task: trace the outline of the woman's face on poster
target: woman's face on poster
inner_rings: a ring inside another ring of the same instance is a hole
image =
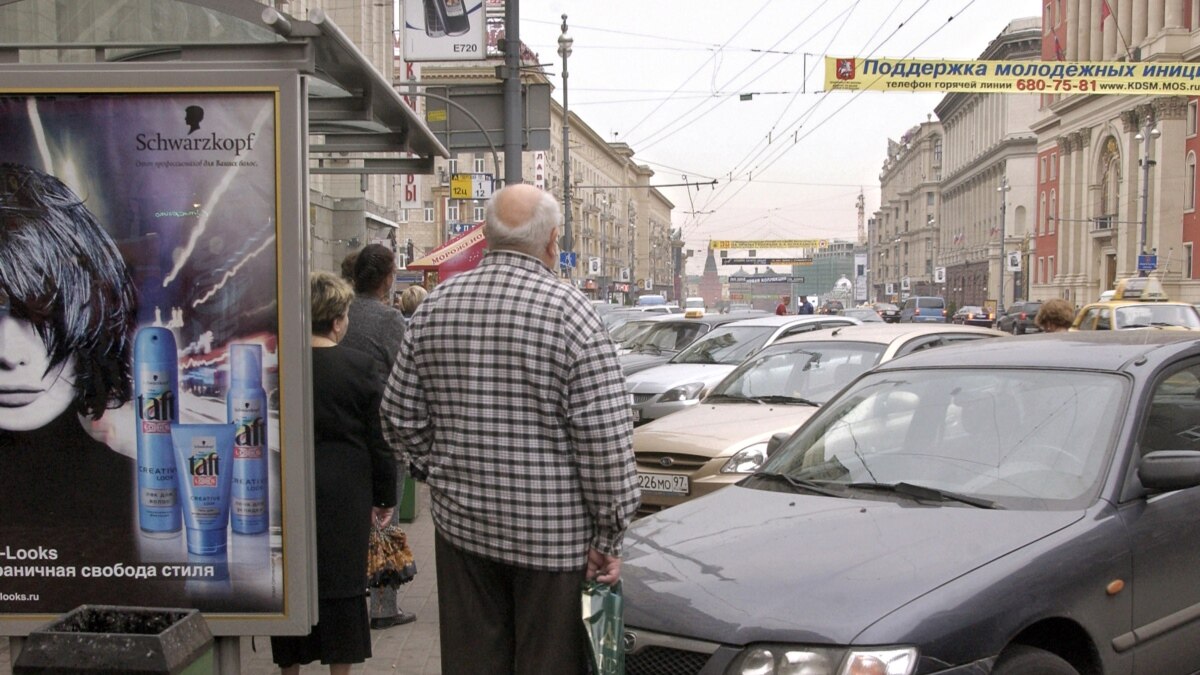
[[[0,311],[0,430],[15,431],[27,431],[41,428],[66,411],[74,399],[75,360],[72,356],[63,363],[51,368],[48,350],[30,321],[13,317],[6,311]]]

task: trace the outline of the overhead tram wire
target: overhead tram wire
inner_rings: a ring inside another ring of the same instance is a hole
[[[787,152],[798,145],[800,140],[804,140],[827,122],[834,118],[867,90],[858,90],[852,94],[850,98],[815,126],[808,129],[804,135],[797,138],[795,142],[781,148],[760,170],[767,171]],[[940,32],[954,20],[974,4],[977,0],[968,0],[966,4],[901,58],[907,58],[918,49]],[[718,210],[744,189],[750,182],[742,184],[735,192],[713,209]],[[707,208],[715,197],[702,207]],[[830,93],[826,92],[822,99]]]
[[[903,21],[896,26],[890,34],[886,37],[867,54],[865,58],[870,58],[889,41],[906,25],[932,1],[926,0],[918,7]],[[814,114],[830,92],[826,92],[805,111],[800,116],[795,122],[787,126],[779,138],[786,137],[786,132],[798,124],[801,129],[804,123]],[[864,46],[869,45],[874,38],[895,12],[898,7],[894,7],[892,12],[883,19]],[[729,183],[735,181],[734,174],[741,170],[742,163],[747,160],[744,156],[728,174],[730,176]],[[768,150],[769,144],[760,149],[751,161],[756,160]],[[710,196],[710,200],[719,197],[718,194]],[[774,128],[778,126],[779,120],[771,127]],[[811,73],[805,73],[805,79],[809,77]],[[754,148],[747,155],[754,153]],[[826,46],[826,52],[831,43]],[[819,66],[814,65],[814,69]],[[756,144],[755,148],[760,147]]]
[[[722,49],[745,30],[746,27],[771,4],[771,0],[766,0],[763,4],[721,47]],[[676,90],[677,91],[681,89],[713,60],[720,51],[719,49],[703,63],[690,75],[685,80]],[[665,101],[657,106],[625,132],[626,137],[634,131],[652,115],[656,113],[667,102]]]
[[[695,109],[678,116],[652,133],[636,141],[635,146],[644,149],[650,147],[672,136],[696,121],[712,112],[725,100],[704,110]],[[770,53],[776,53],[773,49],[802,27],[822,8],[827,4],[829,0],[824,0],[821,4],[816,7],[770,46]],[[767,52],[764,52],[735,74],[727,79],[722,89],[731,88],[732,83],[757,64],[766,56]],[[782,60],[748,81],[745,86],[751,85],[779,66]],[[798,48],[785,52],[790,56],[794,56]],[[669,129],[674,126],[674,130],[664,134]]]

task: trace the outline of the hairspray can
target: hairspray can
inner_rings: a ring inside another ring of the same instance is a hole
[[[268,444],[267,433],[268,411],[266,395],[262,385],[262,345],[237,343],[230,345],[230,387],[227,399],[228,422],[234,425],[235,431],[232,476],[232,499],[230,515],[233,532],[241,534],[258,534],[266,531],[269,523],[268,480]]]
[[[177,349],[173,333],[162,327],[143,327],[136,333],[134,349],[134,377],[136,416],[138,518],[141,531],[150,536],[172,536],[181,530],[181,511],[178,496],[177,471],[171,436],[171,424],[179,422]]]

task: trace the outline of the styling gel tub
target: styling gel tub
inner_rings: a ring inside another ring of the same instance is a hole
[[[188,550],[190,554],[211,555],[225,552],[227,543],[235,426],[231,424],[171,424],[171,433],[178,470],[178,482],[182,497],[182,509]]]

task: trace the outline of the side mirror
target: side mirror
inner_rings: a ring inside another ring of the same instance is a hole
[[[766,452],[768,458],[772,456],[777,449],[791,436],[791,432],[779,432],[772,435],[768,442]]]
[[[1138,476],[1143,486],[1147,489],[1160,492],[1190,488],[1200,485],[1200,452],[1184,450],[1153,451],[1144,456],[1138,468]]]

